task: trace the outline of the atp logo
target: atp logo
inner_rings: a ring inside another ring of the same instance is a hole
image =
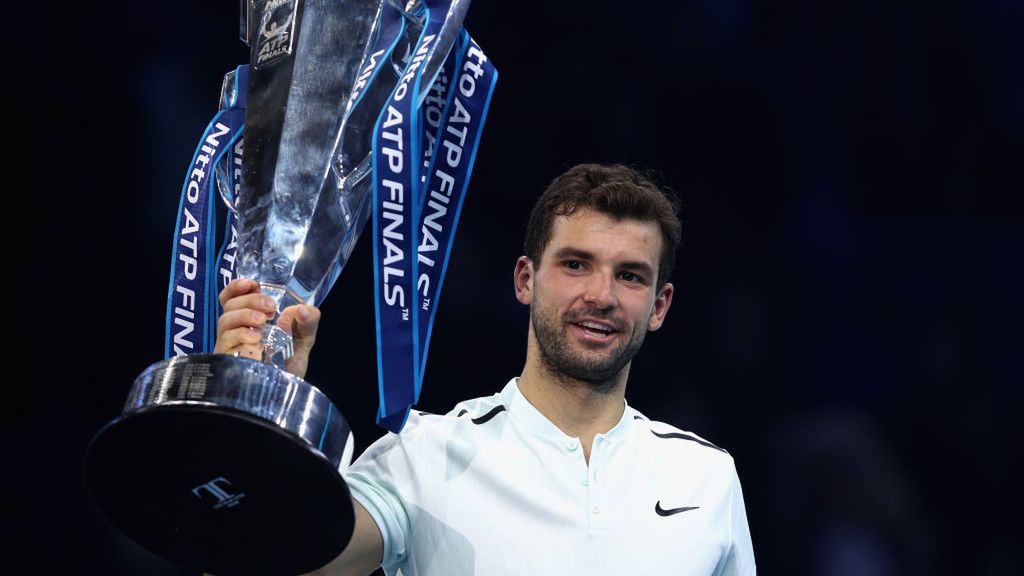
[[[287,37],[291,30],[289,27],[293,18],[292,14],[286,13],[283,21],[278,22],[272,20],[275,14],[268,11],[263,14],[261,25],[261,35],[263,41],[275,40],[279,37]]]
[[[208,482],[200,485],[192,489],[192,493],[201,500],[204,499],[201,493],[205,491],[208,494],[214,497],[217,501],[212,505],[213,509],[228,508],[236,506],[245,495],[244,493],[234,494],[230,494],[225,488],[218,484],[219,483],[231,486],[230,481],[223,477],[218,477]]]
[[[256,66],[268,65],[292,53],[292,42],[295,30],[297,2],[293,0],[269,0],[262,8],[262,12],[258,29],[259,35],[257,43],[257,51]]]

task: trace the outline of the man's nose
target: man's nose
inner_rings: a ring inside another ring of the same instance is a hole
[[[614,274],[603,272],[599,272],[590,275],[588,279],[584,296],[585,302],[596,308],[604,310],[614,308],[617,304],[617,298],[615,293]]]

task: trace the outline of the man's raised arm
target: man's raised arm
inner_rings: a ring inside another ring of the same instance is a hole
[[[214,351],[218,353],[231,354],[257,359],[262,358],[261,334],[263,325],[274,316],[275,306],[273,300],[259,293],[259,286],[256,282],[238,279],[231,282],[218,296],[224,310],[217,323],[217,336]],[[353,499],[355,522],[352,538],[343,552],[329,564],[309,574],[324,576],[365,576],[378,567],[383,558],[383,540],[377,524],[362,505]],[[320,319],[320,312],[316,307],[305,305],[293,305],[282,311],[278,324],[293,335],[294,355],[286,361],[287,371],[304,378]]]
[[[380,531],[372,517],[358,501],[353,500],[353,505],[355,512],[355,524],[352,538],[343,552],[331,562],[323,567],[310,573],[309,576],[364,576],[369,574],[379,566],[382,560],[383,552],[383,540]]]

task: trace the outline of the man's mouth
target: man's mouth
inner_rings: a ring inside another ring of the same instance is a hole
[[[600,340],[605,340],[610,338],[619,331],[612,325],[608,323],[590,320],[577,321],[572,323],[575,327],[579,328],[580,332],[591,339]]]

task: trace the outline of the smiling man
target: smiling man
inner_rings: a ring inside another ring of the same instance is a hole
[[[417,575],[495,574],[606,575],[644,574],[749,575],[756,571],[741,489],[732,458],[724,450],[693,434],[649,419],[624,401],[630,364],[648,332],[662,327],[675,291],[669,281],[681,232],[675,202],[642,174],[623,166],[578,165],[554,180],[532,210],[522,256],[515,264],[514,281],[517,300],[531,308],[526,361],[523,371],[495,395],[462,402],[445,416],[413,412],[401,433],[386,435],[371,446],[345,473],[356,508],[356,530],[345,552],[317,574],[367,574],[380,564],[388,574]],[[259,355],[259,345],[252,335],[272,309],[252,284],[236,280],[221,295],[225,311],[218,328],[217,352]],[[297,356],[288,367],[302,376],[316,331],[319,311],[302,306],[286,309],[281,321],[292,326]]]

